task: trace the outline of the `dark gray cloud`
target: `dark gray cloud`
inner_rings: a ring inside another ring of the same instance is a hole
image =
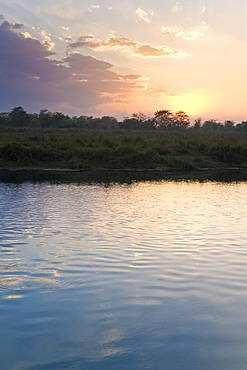
[[[46,44],[36,39],[32,38],[30,34],[26,32],[22,33],[18,31],[23,25],[17,24],[11,24],[4,20],[0,26],[0,48],[1,52],[0,65],[0,86],[1,92],[0,111],[4,111],[9,110],[15,106],[21,105],[30,111],[38,111],[44,108],[51,110],[58,110],[66,112],[70,114],[78,114],[78,108],[82,110],[97,107],[97,105],[126,98],[135,90],[140,88],[137,81],[142,76],[136,75],[127,75],[116,73],[111,70],[113,65],[107,62],[75,52],[68,53],[66,58],[60,61],[54,59],[56,54],[48,49]]]
[[[5,20],[0,26],[0,30],[6,30],[15,29],[19,29],[23,28],[24,25],[23,24],[15,23],[9,23],[9,22]],[[4,19],[2,15],[2,18],[0,14],[0,19],[3,19]]]

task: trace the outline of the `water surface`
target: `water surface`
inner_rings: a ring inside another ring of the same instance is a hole
[[[227,370],[247,368],[247,298],[246,294],[247,270],[246,226],[247,222],[247,182],[181,181],[164,180],[106,184],[46,181],[0,182],[0,329],[0,353],[1,369],[126,369]]]

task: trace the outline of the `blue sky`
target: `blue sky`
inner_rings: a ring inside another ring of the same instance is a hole
[[[140,111],[152,115],[158,109],[185,110],[191,117],[214,118],[219,120],[232,119],[238,122],[247,118],[245,96],[247,87],[245,62],[247,55],[247,27],[246,22],[247,4],[239,0],[218,1],[206,0],[163,1],[159,0],[148,1],[124,0],[120,2],[115,0],[84,1],[72,0],[44,0],[0,1],[0,81],[3,93],[0,105],[0,111],[7,111],[16,106],[22,105],[27,111],[37,112],[42,108],[78,116],[82,114],[97,116],[112,115],[119,118]]]

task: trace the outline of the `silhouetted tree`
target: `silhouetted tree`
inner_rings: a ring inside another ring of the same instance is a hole
[[[20,106],[12,109],[10,113],[8,115],[9,120],[9,124],[12,126],[16,126],[21,127],[26,126],[28,125],[30,120],[29,117],[28,113]]]
[[[75,125],[75,127],[83,129],[88,129],[92,126],[93,118],[94,120],[93,116],[88,116],[82,115],[78,117],[73,117],[73,125]]]
[[[52,127],[58,127],[56,128],[68,127],[70,124],[70,117],[63,114],[64,113],[58,112],[52,113],[45,109],[44,109],[40,111],[39,116],[38,116],[41,127],[47,127],[45,128]]]
[[[234,128],[235,122],[230,120],[226,120],[224,123],[224,125],[225,129],[229,130],[233,130]]]
[[[119,127],[122,129],[139,129],[141,128],[140,124],[140,120],[139,122],[138,118],[132,117],[133,118],[125,117],[124,116],[124,120],[121,122],[119,122]]]
[[[175,128],[187,128],[190,122],[189,117],[184,111],[179,111],[174,114],[169,110],[159,110],[154,113],[155,119],[156,127],[162,129],[166,128],[164,129],[170,128],[168,129]]]
[[[175,113],[174,118],[174,122],[176,126],[177,127],[184,128],[188,127],[189,123],[190,123],[189,116],[183,111],[179,111]]]
[[[56,127],[60,128],[65,127],[69,127],[70,121],[70,117],[60,112],[54,112],[56,113],[52,113],[51,119],[51,123],[52,127]]]
[[[242,121],[242,122],[236,125],[235,127],[237,131],[241,131],[246,132],[247,130],[247,121]]]
[[[204,128],[202,129],[213,130],[221,130],[223,127],[222,123],[218,122],[214,119],[209,119],[211,120],[208,120],[204,122],[202,127]]]
[[[193,128],[197,129],[201,128],[202,123],[202,119],[200,117],[194,120],[194,124]]]
[[[40,126],[39,115],[36,113],[29,113],[30,126],[34,127],[38,127]]]
[[[8,114],[7,112],[4,112],[0,113],[0,125],[3,126],[7,126],[8,122]]]
[[[117,126],[118,121],[117,120],[115,117],[108,116],[104,116],[100,119],[101,123],[100,121],[101,127],[103,129],[107,129],[116,128]]]
[[[39,116],[39,120],[41,127],[51,127],[52,123],[52,113],[50,112],[46,109],[42,109],[41,111],[40,109]]]
[[[174,117],[171,111],[169,110],[159,110],[154,113],[156,126],[159,128],[169,128],[173,127],[174,123]]]

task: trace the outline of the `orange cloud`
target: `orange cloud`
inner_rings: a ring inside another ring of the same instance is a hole
[[[119,35],[115,33],[111,33],[105,40],[96,39],[93,35],[88,35],[79,37],[77,41],[69,45],[70,48],[77,48],[81,47],[100,51],[112,49],[113,50],[118,50],[122,52],[128,52],[133,55],[145,58],[179,58],[188,56],[187,52],[174,48],[169,47],[165,45],[155,47],[135,41],[123,36]]]

